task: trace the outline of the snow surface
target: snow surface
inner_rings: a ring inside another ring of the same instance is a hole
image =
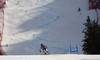
[[[42,43],[48,46],[48,51],[52,54],[68,54],[69,52],[70,51],[66,51],[70,48],[70,44],[73,46],[71,47],[75,47],[76,43],[78,45],[79,53],[80,54],[82,54],[83,53],[82,48],[82,39],[84,39],[84,35],[82,32],[85,27],[84,27],[83,23],[86,22],[87,16],[91,16],[90,17],[93,21],[94,19],[96,20],[97,18],[95,10],[88,10],[88,0],[9,0],[5,9],[4,8],[5,13],[5,17],[4,24],[5,22],[4,31],[2,45],[3,46],[7,44],[8,44],[8,47],[3,47],[3,49],[6,53],[8,55],[40,55],[39,50],[41,42]],[[81,11],[79,13],[78,10],[79,6],[81,9]],[[81,60],[88,60],[86,59],[78,59]],[[49,59],[51,60],[53,58]],[[59,56],[58,59],[59,60]],[[73,57],[72,59],[74,59]]]
[[[0,60],[9,60],[7,59],[12,60],[31,60],[35,59],[36,60],[100,60],[100,55],[81,55],[69,54],[65,55],[67,54],[59,55],[60,54],[56,55],[29,55],[31,56],[27,55],[21,56],[22,55],[18,56],[13,56],[15,55],[11,56],[13,55],[4,56],[0,57]]]

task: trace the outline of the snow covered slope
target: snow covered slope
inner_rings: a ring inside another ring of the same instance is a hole
[[[91,16],[89,17],[93,20],[95,19],[96,21],[96,14],[95,10],[88,10],[88,0],[9,0],[5,9],[5,20],[4,33],[3,38],[2,45],[4,45],[8,44],[8,47],[3,47],[4,51],[9,55],[37,55],[41,54],[39,52],[40,44],[42,43],[48,46],[48,49],[51,54],[66,54],[70,52],[66,50],[69,49],[70,45],[70,43],[73,47],[77,44],[78,45],[79,53],[82,54],[82,42],[81,42],[84,36],[84,35],[82,32],[83,28],[84,30],[84,26],[83,24],[86,20],[87,16]],[[81,9],[81,11],[79,13],[78,10],[79,6]]]
[[[7,59],[12,60],[34,60],[32,59],[39,60],[100,60],[100,56],[98,55],[75,55],[71,54],[70,56],[70,54],[66,55],[65,54],[63,55],[32,55],[28,56],[30,55],[18,56],[10,56],[12,55],[8,56],[2,56],[2,58],[0,57],[2,60],[9,60]]]

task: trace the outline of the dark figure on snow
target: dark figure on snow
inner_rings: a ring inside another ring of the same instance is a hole
[[[44,54],[50,54],[47,50],[47,46],[46,46],[42,44],[41,45],[40,50],[39,50],[42,55],[42,51]]]
[[[78,8],[78,12],[82,11],[80,10],[82,9]]]

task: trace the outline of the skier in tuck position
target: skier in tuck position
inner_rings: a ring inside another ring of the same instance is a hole
[[[42,44],[41,45],[40,50],[39,50],[42,55],[42,51],[46,56],[46,54],[50,54],[47,50],[47,46],[46,46]]]

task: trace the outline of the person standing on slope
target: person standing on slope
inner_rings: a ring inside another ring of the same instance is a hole
[[[41,45],[40,50],[39,50],[42,55],[42,51],[46,56],[46,54],[50,54],[47,50],[47,46],[46,46],[42,44]]]

